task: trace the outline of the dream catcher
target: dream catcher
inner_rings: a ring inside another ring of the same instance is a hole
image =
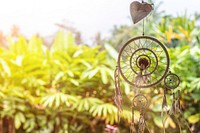
[[[177,93],[177,97],[175,97],[175,91],[172,92],[173,102],[169,112],[167,108],[168,107],[166,98],[167,90],[173,90],[178,87],[180,81],[179,77],[175,74],[169,72],[169,67],[170,61],[168,53],[165,47],[160,41],[155,38],[148,36],[144,36],[144,18],[150,14],[153,9],[153,4],[150,4],[143,1],[141,2],[135,1],[131,3],[130,8],[131,15],[134,25],[142,20],[143,20],[143,32],[142,36],[135,37],[126,42],[119,52],[118,60],[117,65],[114,76],[115,80],[115,102],[118,108],[118,118],[120,121],[120,116],[119,114],[123,111],[122,106],[122,93],[120,87],[120,76],[128,83],[133,87],[135,91],[135,95],[132,100],[132,119],[130,129],[132,133],[136,132],[140,133],[144,133],[145,129],[150,131],[146,123],[145,116],[145,111],[148,106],[148,100],[146,96],[140,92],[140,89],[149,88],[154,86],[164,80],[164,86],[163,107],[163,111],[161,116],[164,117],[164,112],[168,115],[174,114],[181,112],[180,105],[180,89]],[[138,121],[138,125],[137,130],[134,124],[134,110],[136,109],[140,111],[140,117]],[[167,118],[166,116],[163,121],[163,126]]]
[[[172,73],[169,70],[169,73],[165,76],[164,81],[164,93],[162,107],[162,111],[161,115],[163,126],[163,132],[165,133],[165,123],[168,117],[173,116],[176,120],[177,121],[180,133],[182,133],[181,124],[181,120],[187,126],[188,130],[192,133],[192,131],[189,126],[189,125],[185,119],[181,109],[180,98],[180,92],[179,88],[177,91],[176,89],[179,85],[180,84],[180,80],[178,76],[176,74]],[[166,101],[167,90],[172,96],[172,103],[170,107],[169,112],[168,110],[167,99]],[[165,112],[165,116],[164,114]]]

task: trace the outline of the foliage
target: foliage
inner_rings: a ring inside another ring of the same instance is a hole
[[[34,36],[28,40],[22,35],[17,34],[13,37],[9,36],[5,37],[0,33],[0,42],[2,46],[0,48],[0,106],[0,132],[12,133],[17,132],[22,133],[26,132],[43,133],[85,133],[89,131],[95,133],[102,133],[107,124],[117,125],[117,109],[113,102],[114,90],[113,75],[119,50],[123,43],[133,36],[141,35],[142,27],[141,23],[136,26],[128,26],[126,25],[114,28],[112,37],[104,42],[105,51],[99,46],[93,47],[89,47],[85,45],[76,45],[72,34],[61,31],[56,33],[53,44],[48,48],[43,44],[42,37]],[[158,12],[153,18],[157,18],[152,31],[152,24],[154,19],[148,21],[145,33],[156,37],[167,46],[171,61],[170,64],[170,70],[178,74],[181,79],[181,83],[179,88],[181,91],[181,103],[184,116],[195,131],[199,129],[200,116],[199,112],[200,92],[200,38],[199,36],[200,28],[197,24],[198,19],[190,19],[187,15],[175,17],[171,16],[157,16]],[[160,118],[163,89],[163,82],[154,88],[144,90],[149,101],[149,107],[146,113],[147,124],[153,132],[162,132],[161,116]],[[125,133],[129,131],[129,124],[131,120],[131,100],[134,94],[133,89],[126,83],[122,81],[123,103],[123,110],[121,122],[118,127],[121,133]],[[178,132],[178,127],[173,117],[169,117],[166,122],[167,132]],[[135,114],[137,120],[140,114],[136,109]],[[170,97],[166,97],[169,104],[172,102]],[[187,132],[186,126],[182,126],[183,130]]]
[[[113,104],[113,68],[114,60],[108,58],[106,50],[100,51],[100,47],[91,48],[85,45],[75,45],[72,34],[67,34],[63,31],[59,31],[56,35],[52,47],[49,49],[44,46],[41,38],[34,36],[29,40],[21,35],[13,40],[10,36],[8,39],[9,44],[8,48],[1,47],[0,54],[0,95],[1,99],[0,104],[0,116],[2,119],[9,118],[13,119],[15,127],[17,132],[57,132],[61,133],[74,132],[87,132],[89,129],[92,132],[102,132],[104,125],[101,123],[107,123],[114,124],[117,120],[117,109]],[[129,116],[124,115],[124,119],[128,119]]]

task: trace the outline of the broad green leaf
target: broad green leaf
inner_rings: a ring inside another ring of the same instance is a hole
[[[105,44],[105,48],[106,48],[111,57],[117,61],[118,54],[116,50],[111,46],[109,44]]]
[[[11,71],[9,66],[6,61],[0,58],[0,62],[2,66],[4,71],[9,75],[7,76],[11,76]]]
[[[108,82],[107,74],[105,69],[101,68],[100,67],[101,78],[104,84],[107,84]]]
[[[200,113],[197,114],[193,115],[192,114],[189,118],[188,116],[188,121],[193,124],[199,122],[200,120]]]
[[[154,119],[154,122],[158,127],[163,128],[162,120],[161,117],[157,116],[154,116],[153,121]]]
[[[94,70],[87,72],[89,76],[87,77],[90,79],[94,77],[97,73],[99,70],[100,69],[96,68]]]

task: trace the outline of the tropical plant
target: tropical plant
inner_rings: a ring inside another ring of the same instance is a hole
[[[50,49],[44,46],[41,38],[34,36],[28,41],[22,34],[14,40],[10,37],[8,37],[8,47],[1,47],[0,54],[0,95],[1,99],[0,104],[0,116],[1,120],[0,125],[0,132],[52,132],[58,133],[67,132],[86,132],[89,130],[92,132],[103,132],[106,123],[114,124],[117,120],[117,109],[113,104],[113,72],[112,59],[108,61],[108,55],[106,51],[99,51],[100,47],[91,48],[85,45],[75,45],[72,33],[67,34],[63,31],[59,31],[56,35],[53,44]],[[128,119],[129,116],[124,115],[124,119]]]
[[[0,133],[22,133],[26,132],[43,133],[86,133],[90,132],[97,133],[103,133],[107,124],[116,125],[118,121],[117,116],[118,114],[117,109],[113,102],[114,88],[113,75],[119,50],[123,43],[133,36],[141,35],[141,29],[134,26],[134,29],[125,25],[115,29],[111,38],[104,42],[104,51],[101,46],[90,47],[86,45],[79,45],[75,44],[73,34],[62,31],[57,32],[52,45],[47,48],[43,43],[42,37],[34,36],[29,39],[18,33],[13,36],[5,36],[0,31],[0,99]],[[181,83],[179,88],[181,91],[181,103],[184,116],[194,131],[198,131],[200,119],[199,109],[200,93],[200,40],[199,36],[200,28],[195,19],[190,19],[186,15],[177,17],[165,16],[161,21],[157,20],[158,26],[154,26],[156,30],[146,30],[148,34],[157,37],[167,46],[171,61],[170,70],[178,74],[181,79]],[[162,110],[161,108],[163,89],[163,82],[154,88],[144,90],[149,101],[149,107],[146,113],[147,124],[152,132],[162,132],[162,124],[160,114]],[[121,88],[123,93],[123,113],[120,114],[122,118],[118,126],[121,133],[125,133],[129,131],[129,124],[131,120],[131,103],[134,93],[134,89],[122,80]],[[166,122],[167,132],[178,132],[178,126],[173,117],[169,117]],[[140,114],[136,109],[135,114],[137,119]],[[182,126],[183,131],[187,132],[186,126]],[[169,104],[171,103],[170,97],[167,97]],[[153,25],[151,21],[146,25]]]

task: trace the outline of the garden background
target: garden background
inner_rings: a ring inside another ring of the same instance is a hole
[[[123,81],[121,88],[123,93],[124,110],[121,116],[122,118],[120,124],[117,124],[117,108],[114,103],[114,72],[119,50],[128,39],[142,34],[142,24],[132,25],[125,24],[113,27],[109,37],[102,37],[101,33],[96,34],[90,45],[87,45],[82,38],[82,34],[75,28],[64,22],[56,25],[60,28],[52,37],[47,38],[37,34],[28,37],[20,32],[20,27],[14,25],[9,33],[0,32],[0,129],[0,133],[97,133],[104,133],[106,126],[111,125],[119,129],[121,133],[128,133],[131,119],[131,100],[134,94],[133,88]],[[171,61],[170,70],[180,76],[181,82],[179,88],[181,91],[181,103],[183,114],[193,131],[198,133],[200,129],[200,32],[200,14],[196,13],[191,15],[184,13],[180,15],[173,16],[159,10],[160,4],[154,6],[154,11],[145,22],[145,34],[158,38],[168,49]],[[146,115],[147,123],[152,133],[158,133],[162,132],[161,108],[163,92],[163,82],[155,87],[143,90],[149,101],[149,106]],[[174,133],[180,132],[177,123],[173,117],[169,117],[166,122],[167,132]],[[182,129],[184,133],[188,132],[186,125],[182,121]],[[167,99],[169,104],[172,102],[170,95]],[[135,110],[136,118],[139,118],[139,112]],[[110,20],[105,20],[103,23]]]

